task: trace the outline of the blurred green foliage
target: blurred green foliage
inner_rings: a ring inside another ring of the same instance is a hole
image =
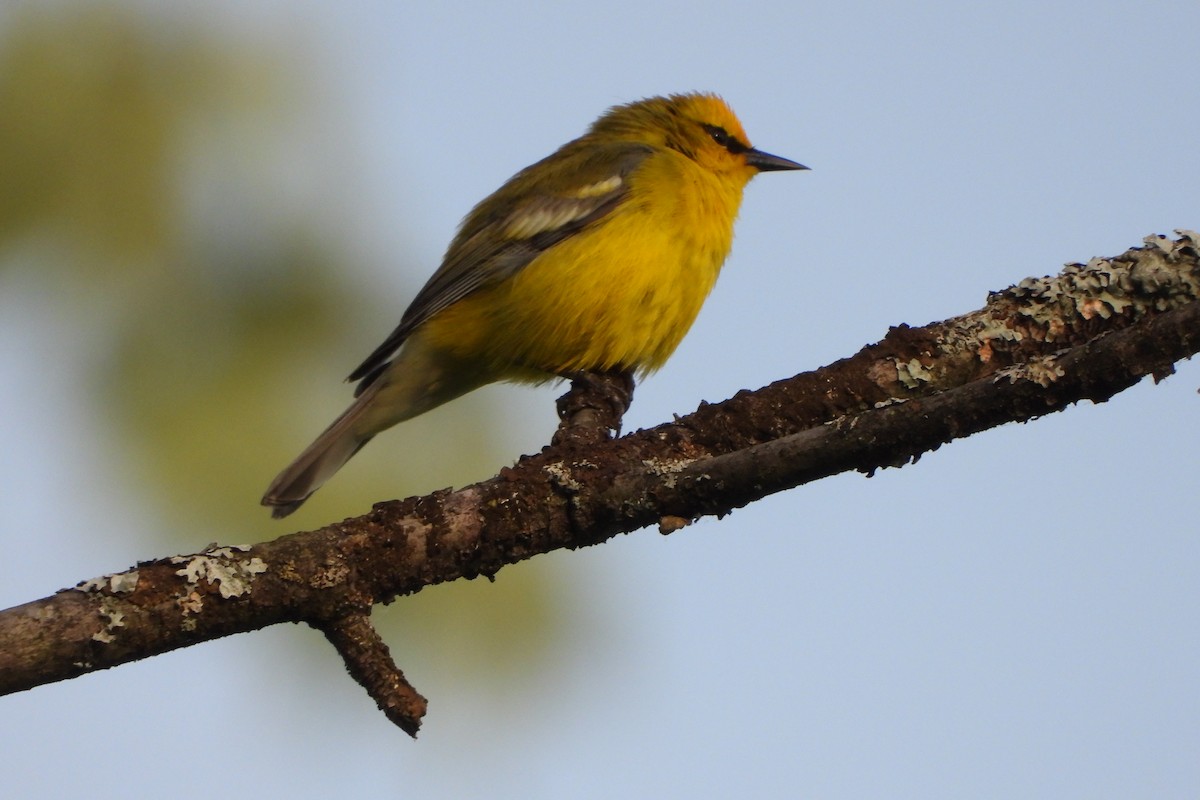
[[[364,329],[363,320],[398,318],[401,308],[384,311],[341,278],[352,257],[340,251],[312,213],[290,202],[269,163],[293,109],[314,105],[283,57],[287,44],[224,40],[212,26],[200,32],[183,19],[116,2],[24,6],[6,13],[0,33],[0,273],[21,271],[23,280],[6,282],[9,291],[36,288],[29,301],[44,303],[66,337],[85,337],[95,354],[90,374],[75,376],[79,392],[94,400],[103,440],[120,450],[111,464],[127,465],[146,504],[157,512],[166,549],[195,549],[213,540],[243,543],[365,511],[372,501],[430,489],[429,474],[459,483],[484,477],[516,454],[501,454],[479,401],[461,402],[376,443],[288,523],[272,523],[257,501],[268,480],[348,402],[351,392],[338,379],[388,331]],[[417,641],[426,662],[450,659],[479,679],[503,679],[506,666],[531,678],[557,628],[555,579],[535,565],[503,573],[498,584],[452,585],[396,605],[386,613],[385,637]],[[415,277],[433,269],[413,266]]]

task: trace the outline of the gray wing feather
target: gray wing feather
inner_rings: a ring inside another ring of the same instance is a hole
[[[514,203],[506,213],[477,217],[478,210],[467,217],[440,267],[415,297],[395,330],[350,374],[348,381],[360,380],[355,392],[356,397],[382,373],[395,353],[414,330],[434,315],[481,288],[498,284],[514,275],[547,249],[602,219],[621,203],[629,189],[625,179],[652,150],[647,146],[633,143],[614,145],[620,152],[603,151],[604,162],[613,166],[606,178],[587,187],[574,187],[574,193],[535,194]],[[503,192],[527,174],[527,170],[515,176],[498,193]]]

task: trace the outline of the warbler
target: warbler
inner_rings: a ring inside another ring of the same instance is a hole
[[[759,172],[809,169],[803,165],[753,148],[732,109],[716,94],[691,93],[649,98],[609,109],[581,136],[512,177],[466,216],[437,270],[412,301],[395,330],[347,378],[358,382],[353,403],[270,485],[262,499],[277,519],[294,511],[377,433],[484,385],[501,380],[538,383],[582,373],[620,371],[644,375],[662,366],[692,325],[731,248],[734,223],[746,183]]]

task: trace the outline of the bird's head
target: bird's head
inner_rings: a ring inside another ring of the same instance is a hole
[[[805,165],[752,148],[739,120],[726,102],[714,93],[689,93],[650,98],[612,108],[592,126],[592,134],[611,136],[675,150],[712,172],[735,177],[744,183],[760,171],[805,170]]]

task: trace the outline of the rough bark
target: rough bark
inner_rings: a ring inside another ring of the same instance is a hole
[[[895,326],[884,339],[839,362],[733,397],[662,425],[608,441],[606,432],[620,425],[602,412],[599,435],[557,435],[555,444],[476,485],[376,505],[367,515],[251,546],[213,547],[201,553],[143,562],[125,572],[98,578],[0,613],[0,693],[15,692],[227,635],[282,622],[305,622],[322,630],[347,661],[348,669],[398,725],[415,735],[426,702],[405,680],[368,622],[371,607],[444,581],[492,575],[504,566],[552,550],[590,545],[656,523],[663,532],[675,531],[699,516],[723,514],[764,496],[839,472],[902,465],[947,442],[1009,421],[1026,421],[1085,399],[1100,403],[1149,374],[1161,379],[1181,359],[1200,351],[1200,264],[1196,234],[1181,232],[1180,238],[1148,237],[1144,245],[1115,258],[1070,265],[1056,277],[1029,279],[989,297],[983,309],[919,328]],[[564,425],[614,407],[612,381],[579,380],[571,393],[597,396],[563,398]]]

